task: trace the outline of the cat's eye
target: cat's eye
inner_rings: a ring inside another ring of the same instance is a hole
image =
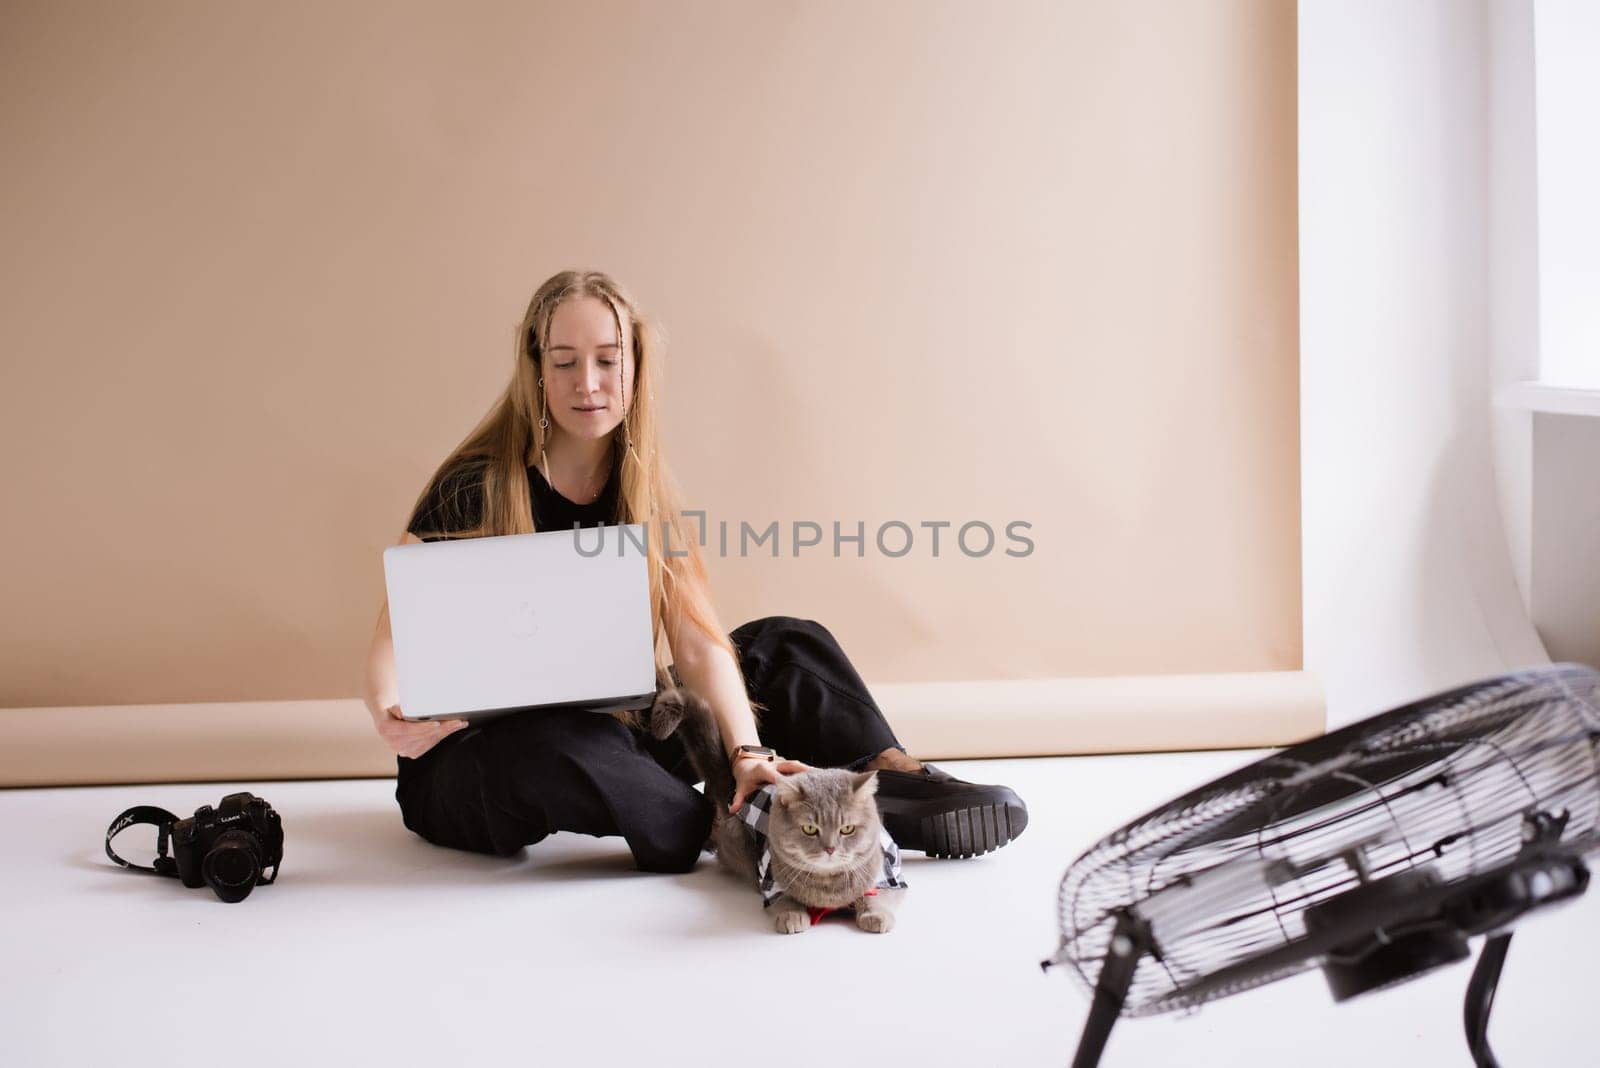
[[[805,823],[800,826],[803,833],[808,836],[816,836],[819,832],[819,828],[814,823]]]
[[[846,824],[839,827],[839,832],[841,835],[848,836],[853,834],[856,830],[856,826],[852,824]]]

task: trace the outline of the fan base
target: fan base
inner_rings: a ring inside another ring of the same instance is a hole
[[[1334,1000],[1341,1002],[1362,994],[1395,985],[1420,976],[1436,968],[1463,960],[1470,956],[1470,950],[1464,937],[1452,928],[1432,928],[1403,935],[1370,951],[1354,962],[1340,963],[1326,960],[1322,968]]]

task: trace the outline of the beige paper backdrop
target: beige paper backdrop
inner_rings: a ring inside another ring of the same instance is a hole
[[[710,561],[725,623],[777,612],[827,621],[874,682],[1292,670],[1300,668],[1294,4],[1277,0],[1195,3],[95,3],[11,2],[0,17],[0,375],[4,555],[0,555],[0,704],[9,707],[324,698],[354,695],[382,588],[380,549],[395,538],[423,481],[507,380],[515,325],[534,286],[567,265],[610,270],[665,324],[670,338],[665,442],[689,499],[716,521],[867,525],[867,557],[833,559],[829,545],[784,557]],[[989,556],[968,558],[919,524],[987,521],[1000,537]],[[881,556],[871,533],[892,519],[916,529],[908,556]],[[1031,556],[1006,557],[1005,524],[1030,522]]]

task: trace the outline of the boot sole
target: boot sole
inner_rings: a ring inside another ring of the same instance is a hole
[[[915,821],[916,834],[906,834],[910,820],[886,818],[885,825],[902,849],[919,850],[929,856],[953,859],[965,859],[985,854],[1001,848],[1021,835],[1028,824],[1027,809],[1021,805],[993,804],[957,808],[925,815]]]

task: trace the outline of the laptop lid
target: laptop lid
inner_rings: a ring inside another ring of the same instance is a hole
[[[401,711],[405,719],[474,718],[544,706],[589,708],[600,711],[648,706],[656,685],[644,524],[636,524],[392,546],[383,551]]]

